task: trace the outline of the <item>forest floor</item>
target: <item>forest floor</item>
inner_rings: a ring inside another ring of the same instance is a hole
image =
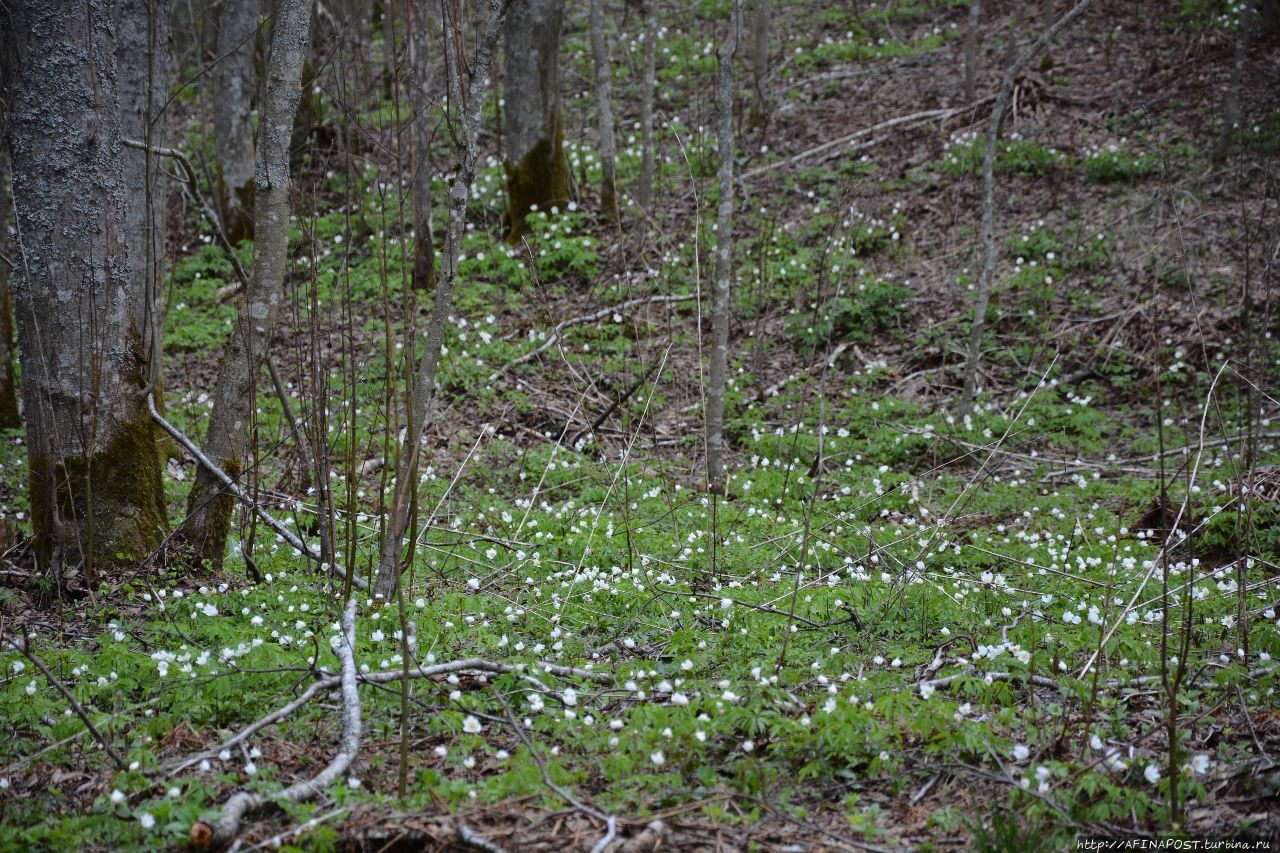
[[[1163,2],[1100,2],[1019,83],[997,164],[998,268],[975,413],[957,412],[979,252],[980,145],[989,105],[824,147],[891,118],[961,105],[963,4],[921,3],[779,4],[768,122],[755,121],[748,81],[742,90],[727,496],[704,493],[699,303],[709,290],[716,195],[711,4],[674,11],[660,42],[661,177],[652,212],[626,205],[621,226],[597,217],[590,53],[582,21],[566,30],[566,129],[580,196],[568,209],[537,215],[519,247],[502,243],[502,165],[489,158],[473,203],[402,603],[361,608],[356,656],[366,675],[403,669],[402,627],[411,625],[413,667],[471,658],[526,667],[501,674],[479,668],[362,688],[364,735],[350,778],[318,801],[254,816],[239,848],[394,850],[485,848],[467,832],[509,850],[591,849],[615,825],[621,849],[1068,849],[1078,836],[1280,838],[1280,672],[1280,440],[1274,283],[1280,227],[1280,41],[1255,42],[1247,60],[1231,157],[1211,162],[1234,50],[1231,32]],[[116,769],[61,694],[23,655],[0,653],[0,849],[177,847],[240,786],[267,792],[316,772],[338,744],[341,697],[325,695],[225,751],[217,745],[336,669],[337,603],[302,559],[267,529],[239,518],[225,570],[193,577],[157,560],[50,605],[38,602],[24,550],[24,447],[16,433],[0,443],[5,637],[23,634],[127,763]],[[399,104],[335,71],[362,60],[357,48],[327,49],[298,139],[294,274],[274,356],[309,431],[325,420],[341,565],[372,573],[402,419],[403,354],[430,301],[403,289],[413,253],[401,188]],[[231,267],[187,215],[168,293],[165,390],[170,418],[199,436],[235,301],[218,301]],[[276,514],[305,531],[316,508],[310,476],[264,373],[250,481]],[[628,195],[638,170],[635,15],[627,15],[616,43],[621,182]],[[1014,4],[992,2],[978,93],[995,91]],[[171,519],[180,519],[195,463],[176,454],[169,464]],[[193,126],[185,144],[204,158],[208,145]]]

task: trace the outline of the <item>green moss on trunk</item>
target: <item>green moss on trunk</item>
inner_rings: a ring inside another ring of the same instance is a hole
[[[30,490],[35,553],[43,569],[52,565],[57,554],[65,566],[83,565],[90,558],[96,568],[135,564],[157,549],[165,534],[167,522],[157,429],[146,411],[142,409],[132,420],[125,424],[106,447],[86,458],[82,456],[53,459],[46,453],[33,452],[29,469]]]
[[[526,215],[532,206],[546,207],[554,204],[567,202],[570,197],[570,176],[568,163],[564,153],[562,123],[557,109],[552,139],[540,141],[523,156],[517,165],[504,160],[507,183],[509,230],[507,236],[508,242],[516,242],[524,235]]]
[[[179,550],[186,552],[186,560],[194,567],[202,564],[214,571],[222,570],[234,507],[234,497],[218,480],[205,471],[201,471],[192,487],[188,497],[187,508],[188,517],[176,539]],[[242,470],[241,460],[234,458],[216,462],[233,480],[239,477]]]

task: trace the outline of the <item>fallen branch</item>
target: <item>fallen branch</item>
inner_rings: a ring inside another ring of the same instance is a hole
[[[571,327],[593,323],[639,305],[650,304],[676,303],[695,300],[696,296],[692,294],[677,294],[635,298],[613,306],[565,320],[558,324],[539,346],[502,367],[489,376],[489,381],[494,381],[517,366],[528,363],[559,341],[564,331]]]
[[[464,824],[458,827],[457,836],[463,844],[488,853],[507,853],[504,847],[480,835],[469,827]]]
[[[273,796],[241,791],[233,794],[224,807],[216,823],[198,822],[191,828],[191,840],[199,846],[207,846],[211,843],[220,848],[234,839],[245,816],[273,803],[298,803],[315,797],[347,771],[358,752],[361,732],[361,713],[358,689],[358,673],[354,657],[356,605],[353,597],[347,602],[342,619],[342,641],[334,648],[342,663],[341,683],[343,700],[342,735],[338,752],[327,766],[311,779],[300,781]]]
[[[247,726],[217,747],[185,758],[170,767],[171,772],[177,772],[205,758],[240,745],[257,732],[292,715],[317,695],[338,685],[342,676],[327,674],[315,681],[295,699]],[[361,683],[378,685],[394,682],[406,677],[413,679],[429,678],[467,670],[503,674],[515,672],[522,673],[529,667],[525,664],[508,664],[476,658],[469,658],[424,666],[406,673],[397,669],[358,675],[357,680]],[[539,662],[535,666],[553,675],[564,677],[574,677],[607,683],[611,678],[610,674]]]
[[[236,498],[246,505],[265,523],[301,554],[323,567],[325,564],[320,555],[284,524],[273,517],[246,492],[224,471],[206,456],[193,441],[164,418],[157,410],[153,393],[147,393],[148,407],[153,420],[187,451],[219,481]],[[354,584],[363,589],[368,585],[361,579],[353,576]]]
[[[51,685],[57,689],[69,703],[73,711],[84,723],[89,732],[100,744],[108,756],[120,771],[124,772],[127,768],[126,764],[107,739],[94,725],[87,712],[70,691],[49,669],[45,663],[31,650],[29,640],[18,641],[6,640],[4,645],[20,653],[42,673]]]
[[[988,96],[972,103],[959,107],[923,111],[896,117],[805,150],[789,157],[751,169],[741,176],[740,181],[745,181],[777,168],[796,165],[800,162],[819,155],[825,155],[824,159],[848,152],[838,149],[859,139],[887,130],[902,126],[911,128],[935,119],[945,120],[959,114],[976,108],[993,100],[995,96]],[[868,142],[855,147],[854,150],[862,150],[878,143],[873,139]]]
[[[807,367],[796,373],[787,376],[770,386],[760,391],[756,396],[756,402],[760,402],[777,395],[784,387],[797,379],[811,373],[820,366],[829,369],[833,368],[836,362],[843,353],[852,346],[861,357],[861,352],[851,342],[845,341],[836,346],[821,365],[817,364]]]

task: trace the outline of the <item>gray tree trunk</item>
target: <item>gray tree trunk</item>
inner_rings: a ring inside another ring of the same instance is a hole
[[[717,90],[719,117],[718,139],[719,155],[719,203],[715,243],[715,282],[712,297],[712,344],[707,392],[706,437],[708,488],[713,494],[724,494],[723,433],[733,270],[732,220],[734,207],[733,131],[734,79],[733,67],[742,17],[742,0],[734,0],[729,31],[719,51],[719,72]]]
[[[653,113],[656,82],[656,45],[658,32],[656,12],[656,0],[642,0],[642,14],[644,19],[643,70],[640,111],[642,142],[642,156],[637,201],[642,210],[649,212],[654,187],[655,167],[655,157],[653,127]]]
[[[1093,0],[1080,0],[1066,14],[1051,26],[1006,70],[990,116],[985,143],[983,169],[983,199],[981,233],[983,254],[967,358],[964,373],[960,412],[965,415],[971,413],[976,387],[977,368],[981,357],[981,346],[996,260],[996,251],[994,235],[994,166],[996,146],[1017,78],[1036,56],[1061,32],[1078,18],[1092,4]]]
[[[411,0],[411,13],[409,47],[413,79],[411,98],[413,142],[412,157],[412,186],[414,241],[414,264],[411,285],[416,289],[429,289],[434,285],[435,275],[434,243],[432,235],[432,217],[431,192],[433,171],[430,150],[430,141],[432,130],[430,99],[428,93],[428,29],[438,18],[432,13],[440,8],[434,0]]]
[[[253,183],[255,176],[255,150],[251,120],[255,90],[254,79],[254,57],[260,0],[223,0],[216,48],[217,60],[213,73],[213,116],[215,153],[219,179],[218,200],[224,228],[233,244],[253,236]]]
[[[772,11],[771,0],[757,0],[752,19],[753,40],[752,57],[753,79],[756,101],[756,109],[761,127],[767,125],[769,110],[767,91],[767,83],[769,68],[769,51]]]
[[[8,429],[22,426],[17,400],[17,388],[14,368],[15,346],[12,316],[12,294],[10,285],[11,273],[7,263],[0,259],[0,428]],[[9,161],[3,141],[4,134],[0,132],[0,252],[12,259],[15,255],[10,238],[10,213]]]
[[[1247,3],[1240,16],[1235,34],[1233,59],[1228,89],[1224,100],[1222,122],[1219,137],[1212,153],[1212,158],[1215,163],[1224,163],[1230,152],[1239,116],[1240,93],[1243,81],[1245,61],[1247,57],[1249,32],[1252,22],[1253,6]]]
[[[219,370],[204,446],[205,455],[234,478],[241,474],[247,443],[247,432],[254,404],[255,379],[271,340],[286,276],[291,186],[288,150],[301,93],[301,72],[309,48],[311,0],[280,0],[273,22],[272,49],[260,126],[255,195],[255,240],[250,283]],[[194,558],[205,560],[217,569],[223,562],[234,500],[214,474],[201,467],[188,497],[188,514],[179,536]]]
[[[964,96],[966,104],[971,104],[975,99],[975,82],[977,70],[978,46],[978,38],[980,25],[981,5],[981,0],[971,0],[968,17],[964,46]]]
[[[523,233],[525,220],[531,206],[542,208],[569,201],[570,195],[570,173],[563,147],[562,109],[559,88],[559,48],[565,0],[513,0],[505,23],[504,140],[507,147],[505,163],[508,200],[509,240],[518,240]]]
[[[602,164],[601,207],[607,217],[615,221],[619,218],[616,194],[616,151],[611,96],[611,63],[605,38],[603,0],[590,0],[590,35],[596,78],[596,93],[600,140],[600,153]]]
[[[35,556],[41,570],[61,583],[64,567],[80,565],[89,584],[94,582],[94,566],[137,561],[159,544],[166,525],[160,459],[145,399],[145,361],[133,308],[125,232],[126,198],[119,138],[120,106],[116,86],[115,32],[107,0],[11,0],[0,22],[4,30],[4,71],[10,93],[10,124],[17,254],[14,292],[27,426],[31,510]]]
[[[159,148],[167,144],[165,109],[170,77],[169,46],[170,36],[171,0],[116,0],[114,12],[117,33],[116,48],[121,135]],[[158,157],[153,153],[133,148],[123,148],[126,203],[125,235],[128,247],[134,321],[142,336],[142,345],[148,359],[148,377],[160,376],[163,321],[163,266],[167,228],[166,180],[158,167]]]
[[[390,602],[400,579],[400,558],[407,526],[410,502],[417,487],[416,469],[423,435],[432,413],[436,375],[444,334],[448,324],[465,224],[467,202],[477,170],[477,144],[483,103],[497,40],[508,11],[508,0],[488,0],[489,14],[477,48],[465,111],[462,110],[461,64],[451,35],[453,26],[448,5],[443,5],[446,36],[444,40],[450,100],[459,110],[461,132],[456,139],[457,168],[451,188],[442,265],[435,287],[432,314],[425,331],[424,348],[412,380],[409,421],[398,450],[397,470],[391,506],[381,546],[381,555],[373,592],[385,602]]]

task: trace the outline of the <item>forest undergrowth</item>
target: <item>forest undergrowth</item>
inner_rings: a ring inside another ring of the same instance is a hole
[[[1276,838],[1280,720],[1275,694],[1280,647],[1280,414],[1274,288],[1280,203],[1280,55],[1273,40],[1252,60],[1231,158],[1211,161],[1217,92],[1230,73],[1231,37],[1200,4],[1102,3],[1021,79],[997,159],[999,272],[988,313],[978,404],[970,414],[957,409],[978,266],[982,107],[816,151],[817,147],[898,115],[959,105],[963,3],[916,1],[852,9],[780,2],[769,115],[743,120],[725,496],[704,491],[702,349],[715,223],[714,52],[704,38],[723,3],[675,9],[659,43],[660,187],[647,215],[623,192],[621,226],[597,215],[593,104],[566,96],[566,133],[578,200],[531,216],[520,244],[502,242],[503,165],[493,156],[480,165],[413,516],[409,568],[396,601],[360,599],[355,630],[363,735],[355,762],[320,799],[257,815],[238,849],[602,848],[878,849],[1067,849],[1078,835]],[[0,652],[0,849],[183,847],[238,787],[268,794],[329,762],[341,731],[341,587],[239,507],[225,570],[193,575],[155,559],[37,608],[24,555],[25,436],[13,431],[0,441],[5,636],[27,639]],[[359,58],[341,46],[314,72],[296,145],[290,281],[274,356],[299,420],[328,447],[338,569],[372,582],[405,412],[402,386],[430,306],[405,285],[414,257],[402,163],[393,157],[406,106],[341,72]],[[195,212],[185,209],[167,297],[165,415],[189,435],[201,431],[218,354],[235,318],[232,266]],[[310,543],[317,542],[317,487],[264,372],[245,488]],[[640,166],[629,97],[640,49],[634,13],[618,20],[619,185],[626,190]],[[592,63],[584,21],[565,29],[568,88],[587,93]],[[174,446],[168,464],[170,517],[180,519],[196,464]],[[980,92],[994,87],[1008,34],[994,17]],[[210,156],[207,130],[192,120],[180,142],[198,165]],[[310,697],[271,725],[242,732],[311,688]]]

